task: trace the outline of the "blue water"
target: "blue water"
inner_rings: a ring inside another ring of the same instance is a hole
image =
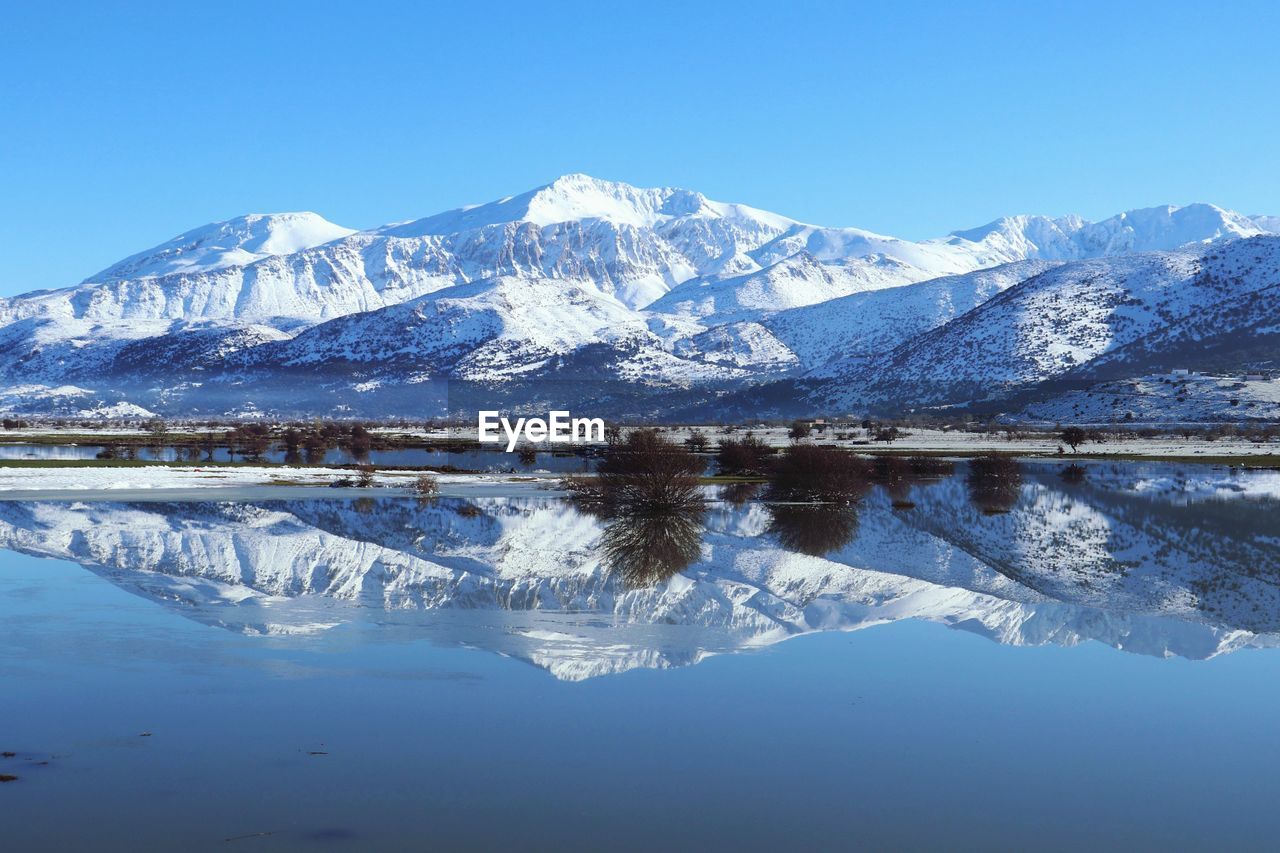
[[[365,462],[385,466],[423,466],[436,467],[451,466],[464,470],[495,472],[547,470],[556,473],[575,473],[593,470],[595,461],[592,457],[539,451],[535,462],[527,464],[520,461],[517,454],[494,450],[467,449],[459,450],[412,448],[375,449],[360,458],[343,449],[334,447],[325,450],[321,459],[314,460],[314,464],[352,464]],[[65,460],[93,460],[105,446],[89,445],[0,444],[0,459]],[[146,461],[175,461],[181,459],[175,447],[138,448],[137,458]],[[230,456],[227,447],[217,447],[212,458],[217,462],[244,461],[243,455]],[[284,463],[286,454],[283,448],[275,447],[263,455],[264,462]]]
[[[1133,570],[1102,600],[1097,579],[1047,593],[1008,588],[965,620],[946,595],[921,609],[921,595],[987,584],[974,564],[960,563],[922,589],[907,545],[885,555],[883,545],[933,522],[892,511],[873,494],[865,503],[854,540],[821,558],[783,555],[752,523],[761,507],[720,505],[705,522],[704,560],[648,591],[593,581],[589,562],[542,587],[537,551],[509,566],[500,561],[548,524],[572,541],[591,520],[547,501],[441,502],[421,509],[387,503],[357,511],[340,501],[261,505],[4,505],[0,525],[0,550],[0,749],[19,752],[0,766],[21,779],[0,786],[4,846],[11,850],[460,849],[1274,849],[1280,822],[1274,804],[1280,792],[1280,657],[1266,632],[1246,631],[1256,648],[1234,648],[1243,619],[1271,623],[1260,593],[1239,611],[1172,612],[1162,598],[1183,577],[1170,568],[1146,599],[1141,575],[1188,563],[1167,552]],[[363,589],[353,593],[335,577],[278,583],[299,544],[320,537],[331,562],[342,543],[387,548],[382,559],[425,560],[411,597],[396,598],[394,565],[363,573]],[[1152,497],[1135,489],[1112,497],[1069,491],[1075,509],[1107,514],[1117,538],[1126,516],[1164,543],[1189,506],[1185,493]],[[583,636],[588,660],[605,659],[612,644],[657,653],[575,681],[546,662],[560,632]],[[990,532],[1034,523],[1040,508],[1060,505],[1053,478],[1028,475],[1013,511],[988,519]],[[1180,642],[1184,631],[1224,644],[1208,660],[1149,653],[1143,642]],[[740,627],[755,608],[808,626],[790,639]],[[913,496],[932,517],[963,492],[958,481],[919,487]],[[1010,601],[1024,602],[1019,644],[993,632]],[[717,627],[712,601],[748,586],[758,590]],[[1230,515],[1251,524],[1276,507],[1241,498]],[[903,561],[901,575],[857,568],[879,556]],[[1187,555],[1221,533],[1209,524],[1186,539]],[[867,583],[905,583],[876,601],[862,598]],[[264,529],[281,552],[246,556]],[[762,580],[745,563],[776,557],[775,572]],[[759,601],[797,597],[802,616]],[[534,588],[542,605],[521,602],[515,590]],[[1059,633],[1046,639],[1035,628],[1052,617]],[[556,564],[592,559],[569,549]],[[294,634],[248,634],[266,624]],[[800,601],[805,582],[825,591]],[[1028,556],[1025,582],[1039,570]]]

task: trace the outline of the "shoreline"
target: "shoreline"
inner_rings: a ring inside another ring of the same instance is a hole
[[[63,500],[180,500],[263,499],[392,497],[417,498],[414,487],[419,471],[377,471],[369,487],[331,485],[345,470],[333,469],[250,466],[195,466],[166,463],[117,466],[73,463],[64,465],[26,466],[0,466],[0,501]],[[432,472],[440,497],[470,497],[551,494],[558,476],[544,473],[526,475]]]
[[[555,496],[563,493],[555,486],[565,475],[541,470],[525,474],[378,469],[369,487],[330,485],[350,471],[346,468],[333,468],[235,464],[193,465],[168,462],[128,462],[89,460],[42,460],[40,464],[21,464],[29,460],[0,460],[0,501],[152,501],[350,499],[381,497],[416,499],[415,479],[426,472],[436,480],[438,497],[510,497]],[[1039,454],[1014,452],[1008,455],[1030,464],[1113,463],[1154,463],[1187,464],[1205,468],[1280,469],[1280,455],[1163,456],[1132,454]],[[980,453],[926,453],[913,450],[897,449],[868,455],[881,456],[926,456],[964,460]],[[741,482],[764,482],[762,477],[707,475],[701,478],[703,485],[723,485]]]

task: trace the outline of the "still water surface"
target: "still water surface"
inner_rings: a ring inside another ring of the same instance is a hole
[[[1280,831],[1280,725],[1280,475],[1186,466],[1105,463],[1061,476],[1060,465],[1024,465],[1014,485],[991,491],[964,474],[870,491],[857,508],[840,514],[761,504],[743,489],[728,490],[702,517],[635,532],[553,498],[234,502],[0,502],[1,747],[0,772],[20,777],[0,787],[5,844],[13,849],[841,849],[873,847],[973,849],[1272,849]]]
[[[549,471],[555,473],[578,473],[593,470],[595,461],[593,457],[569,453],[537,452],[536,461],[523,463],[513,454],[504,452],[500,449],[488,450],[473,448],[444,449],[440,448],[404,448],[374,449],[359,457],[340,447],[326,448],[317,458],[308,460],[308,464],[343,464],[366,463],[383,466],[415,466],[438,467],[451,466],[464,470],[489,472],[528,471]],[[14,443],[0,445],[0,460],[17,459],[40,460],[93,460],[106,447],[102,445],[55,445]],[[146,461],[179,461],[187,459],[174,447],[137,447],[137,458]],[[214,448],[213,457],[214,462],[244,461],[246,456],[238,453],[233,457],[226,446]],[[274,447],[262,455],[263,462],[282,463],[286,461],[286,450]],[[201,450],[198,461],[207,458]]]

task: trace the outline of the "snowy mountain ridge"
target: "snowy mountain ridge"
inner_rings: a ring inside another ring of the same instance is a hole
[[[1174,249],[1184,246],[1277,233],[1266,224],[1272,217],[1247,217],[1211,204],[1196,203],[1184,206],[1169,205],[1128,211],[1097,222],[1089,222],[1075,215],[1054,219],[1037,216],[1005,217],[976,229],[952,232],[953,237],[971,242],[1003,247],[1007,253],[1029,259],[1068,261]]]
[[[94,283],[156,277],[175,274],[208,272],[232,266],[244,266],[269,257],[288,255],[353,234],[354,230],[337,225],[312,212],[251,214],[193,229],[159,245],[129,257],[86,279],[86,283]]]
[[[333,224],[314,213],[251,215],[203,226],[118,262],[74,287],[0,300],[0,321],[40,315],[87,319],[161,319],[313,322],[406,300],[442,287],[500,276],[585,280],[635,309],[647,307],[676,286],[697,280],[706,283],[763,272],[786,260],[799,285],[821,277],[858,279],[834,290],[874,289],[1026,259],[1070,260],[1146,251],[1262,234],[1270,217],[1249,218],[1206,204],[1131,211],[1094,224],[1077,217],[1009,217],[943,238],[912,242],[859,229],[819,227],[743,205],[715,202],[696,192],[671,188],[645,189],[572,174],[521,195],[360,232]],[[780,303],[753,306],[767,312],[797,305],[795,294],[786,294]]]
[[[1140,352],[1134,363],[1140,374],[1156,368],[1168,371],[1208,354],[1208,342],[1219,338],[1227,365],[1235,348],[1237,363],[1257,356],[1256,347],[1273,359],[1280,354],[1268,329],[1280,326],[1280,307],[1270,295],[1280,283],[1280,238],[1267,236],[1158,252],[1069,263],[1047,269],[995,295],[953,320],[925,331],[866,361],[844,365],[830,391],[850,405],[856,399],[909,399],[917,403],[969,401],[1002,389],[1026,388],[1051,380],[1090,379],[1103,364],[1110,364],[1109,376],[1123,375],[1125,360]],[[1213,318],[1201,327],[1193,321]]]
[[[154,384],[156,380],[225,388],[272,379],[281,366],[335,392],[438,378],[489,381],[550,375],[733,388],[785,379],[866,382],[862,369],[895,348],[961,321],[999,294],[1047,274],[1053,265],[1126,275],[1126,259],[1264,239],[1276,218],[1243,216],[1206,203],[1132,210],[1092,224],[1079,217],[1015,216],[932,240],[910,241],[858,229],[821,227],[744,205],[714,201],[695,191],[671,188],[644,189],[574,173],[522,194],[374,229],[354,232],[311,213],[252,215],[204,226],[125,259],[74,287],[0,299],[0,343],[10,357],[0,377],[12,385]],[[1040,358],[1027,381],[1061,372]],[[1009,370],[985,360],[981,370]]]

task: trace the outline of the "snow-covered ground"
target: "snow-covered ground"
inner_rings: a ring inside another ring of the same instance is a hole
[[[1067,423],[1089,422],[1094,423],[1121,422],[1127,419],[1141,422],[1156,419],[1187,422],[1221,420],[1224,416],[1242,419],[1274,421],[1280,419],[1280,380],[1268,379],[1247,380],[1238,375],[1231,376],[1162,374],[1097,384],[1085,390],[1072,391],[1027,407],[1023,414],[1029,419]]]
[[[111,492],[114,496],[126,492],[164,490],[211,490],[264,486],[299,486],[326,487],[340,479],[354,479],[355,472],[335,469],[294,467],[186,466],[162,466],[120,467],[76,466],[30,468],[24,467],[0,467],[0,497],[25,497],[32,493],[67,492]],[[433,473],[442,494],[468,494],[500,487],[504,494],[535,489],[546,480],[529,476]],[[385,489],[412,490],[419,474],[405,471],[380,471],[375,474],[371,494],[385,494]]]
[[[905,453],[954,454],[962,456],[988,452],[1012,453],[1026,455],[1055,454],[1062,443],[1056,431],[1036,432],[1016,429],[1011,440],[1005,432],[979,433],[951,430],[912,428],[900,430],[900,437],[892,442],[870,441],[861,426],[852,428],[853,440],[837,440],[833,434],[846,432],[845,426],[813,434],[803,442],[843,447],[865,453]],[[1226,437],[1211,441],[1201,438],[1185,439],[1180,436],[1170,435],[1158,438],[1109,439],[1103,442],[1086,442],[1078,447],[1080,454],[1140,456],[1156,459],[1193,457],[1280,455],[1280,441],[1260,444],[1241,437]],[[723,427],[677,427],[668,429],[665,434],[673,441],[684,442],[695,429],[707,437],[711,450],[720,441],[727,438],[742,438],[748,432],[775,447],[789,446],[788,427],[739,428],[727,433]],[[1064,447],[1069,457],[1072,451]]]

